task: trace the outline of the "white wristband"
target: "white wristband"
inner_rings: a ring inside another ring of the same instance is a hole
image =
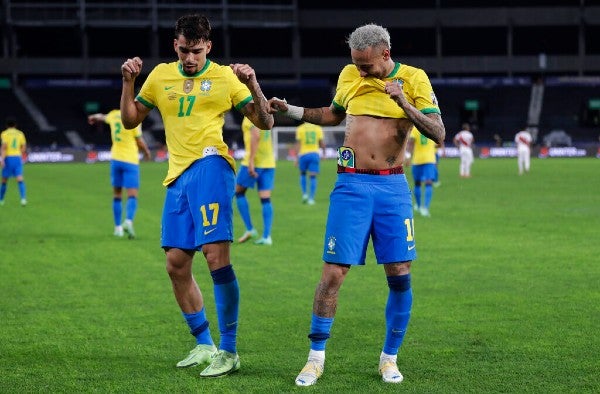
[[[288,117],[292,119],[298,120],[302,120],[302,118],[304,114],[304,107],[300,107],[288,104],[288,110],[283,113]]]

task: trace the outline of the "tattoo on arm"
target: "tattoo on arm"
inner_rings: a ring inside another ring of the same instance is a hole
[[[306,122],[319,125],[322,121],[323,117],[323,109],[321,108],[304,108],[304,113],[303,118]]]

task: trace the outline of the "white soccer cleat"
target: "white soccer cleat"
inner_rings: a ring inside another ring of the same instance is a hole
[[[251,230],[247,231],[238,239],[238,243],[243,243],[251,239],[256,238],[258,234],[255,228]]]
[[[385,358],[381,358],[379,366],[379,372],[382,377],[383,382],[388,383],[401,383],[403,380],[403,376],[400,372],[395,361],[393,359]]]
[[[425,217],[430,217],[431,215],[428,208],[424,207],[421,207],[420,210],[420,214]]]
[[[297,386],[309,386],[314,385],[322,374],[324,369],[324,363],[316,360],[309,359],[304,367],[296,378],[295,382]]]

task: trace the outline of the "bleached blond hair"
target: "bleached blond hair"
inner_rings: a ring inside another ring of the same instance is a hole
[[[390,35],[387,29],[379,25],[370,23],[356,28],[350,35],[347,40],[350,49],[362,51],[370,47],[382,46],[388,49],[391,49],[391,44]]]

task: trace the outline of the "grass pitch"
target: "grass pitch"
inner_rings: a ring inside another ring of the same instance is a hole
[[[112,237],[111,191],[108,164],[28,164],[25,169],[29,206],[20,208],[16,184],[11,178],[5,206],[0,207],[0,371],[0,392],[94,392],[197,393],[201,392],[250,393],[310,392],[521,393],[599,393],[600,274],[598,233],[600,226],[600,159],[533,159],[530,175],[518,177],[515,159],[475,160],[471,179],[458,178],[458,159],[441,159],[440,168],[442,185],[434,191],[430,218],[415,217],[418,257],[413,266],[414,303],[410,325],[398,361],[406,380],[398,386],[382,384],[376,370],[384,334],[384,306],[388,294],[384,274],[370,251],[366,267],[352,268],[341,290],[338,311],[328,346],[325,374],[313,388],[295,388],[293,380],[306,360],[312,298],[319,277],[328,197],[335,179],[335,162],[324,162],[315,206],[302,206],[296,170],[290,162],[279,162],[273,201],[275,211],[272,247],[232,245],[232,259],[242,291],[238,347],[242,370],[224,379],[199,379],[199,369],[177,370],[174,366],[194,345],[172,294],[159,239],[166,164],[142,163],[142,183],[135,225],[138,237],[131,241]],[[211,281],[202,255],[196,255],[195,274],[205,298],[214,340],[219,343]],[[254,190],[247,192],[256,228],[262,230],[259,201]],[[236,213],[236,237],[245,231]]]

